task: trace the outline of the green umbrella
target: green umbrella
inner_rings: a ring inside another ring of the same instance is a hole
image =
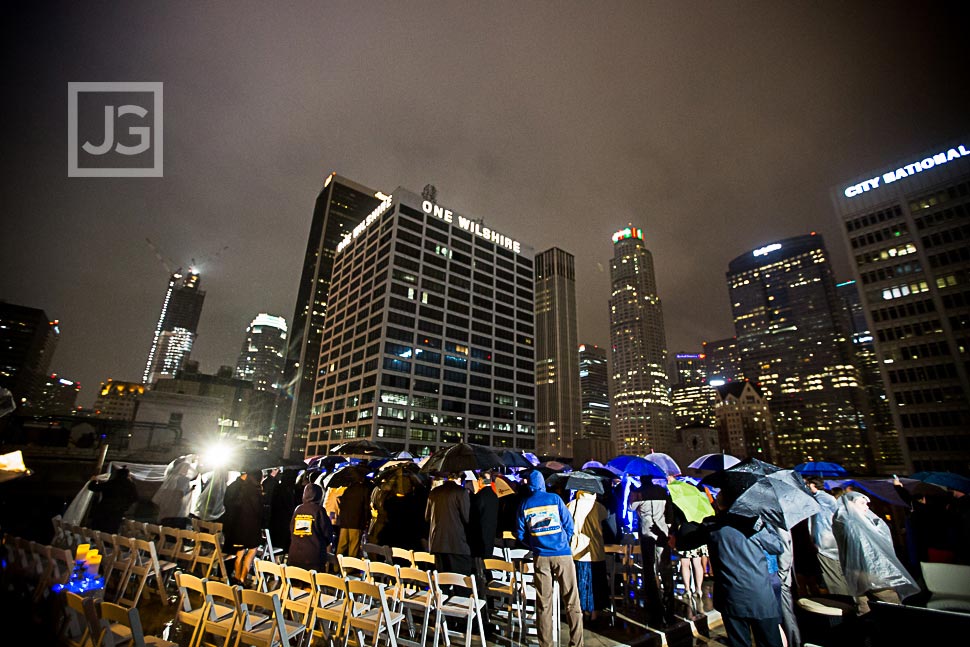
[[[674,480],[668,483],[668,487],[672,501],[684,514],[688,521],[699,522],[705,518],[714,515],[714,511],[706,495],[695,487],[687,483]]]

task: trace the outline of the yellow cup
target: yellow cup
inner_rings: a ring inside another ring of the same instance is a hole
[[[76,549],[76,560],[84,560],[90,549],[90,544],[79,544]]]
[[[87,560],[85,564],[88,575],[93,577],[97,576],[100,567],[101,559],[102,559],[100,555],[97,555]]]

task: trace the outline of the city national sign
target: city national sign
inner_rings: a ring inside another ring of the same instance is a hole
[[[970,156],[970,153],[963,144],[959,146],[940,152],[916,162],[908,164],[883,174],[845,188],[843,192],[846,197],[851,198],[879,187],[913,175],[960,158]]]

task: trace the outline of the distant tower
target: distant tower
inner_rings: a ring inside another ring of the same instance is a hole
[[[0,387],[8,389],[12,394],[17,408],[29,405],[45,383],[59,336],[59,321],[50,320],[44,311],[37,309],[0,301]]]
[[[184,275],[180,269],[171,275],[143,375],[143,382],[149,386],[160,377],[171,377],[178,371],[184,361],[189,358],[196,335],[205,296],[205,292],[200,289],[200,274],[191,268],[188,273]]]
[[[574,463],[578,465],[592,459],[604,461],[616,454],[611,432],[611,422],[609,388],[609,373],[606,349],[590,344],[580,344],[579,349],[579,372],[581,395],[581,418],[582,430],[581,437],[574,440]]]
[[[552,248],[537,255],[535,261],[536,387],[536,453],[563,456],[573,456],[573,439],[581,434],[580,408],[581,404],[577,344],[577,320],[574,257],[561,249]]]
[[[611,367],[613,434],[618,452],[638,454],[646,453],[653,449],[667,453],[673,442],[673,422],[667,366],[667,352],[661,301],[657,292],[652,254],[644,245],[642,229],[628,227],[613,234],[614,254],[611,264],[612,293],[609,301],[610,309],[612,353]]]
[[[246,330],[246,336],[235,369],[235,377],[253,382],[254,390],[274,392],[278,389],[281,379],[286,348],[287,326],[284,318],[264,313],[259,313]]]

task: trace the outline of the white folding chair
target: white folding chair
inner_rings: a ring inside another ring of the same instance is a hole
[[[465,647],[471,647],[471,642],[473,626],[477,623],[482,645],[486,645],[482,613],[486,602],[478,597],[475,577],[452,573],[435,572],[433,577],[435,585],[436,603],[436,628],[434,646],[437,647],[440,633],[445,635],[446,644],[450,642],[448,638],[449,631],[446,618],[462,618],[466,621],[465,642]],[[468,591],[467,595],[459,595],[454,593],[455,588],[462,588]],[[446,593],[443,587],[449,587],[450,592]]]
[[[409,639],[402,638],[399,631],[398,638],[399,642],[417,647],[424,647],[427,643],[428,628],[435,608],[436,599],[432,574],[427,571],[409,567],[403,567],[399,569],[400,581],[399,600],[407,622]],[[422,621],[419,639],[415,641],[415,624],[413,615],[415,611],[420,612]]]
[[[371,636],[373,640],[373,647],[377,646],[382,635],[386,634],[389,647],[397,647],[397,634],[404,615],[390,610],[385,588],[382,584],[378,584],[357,580],[347,580],[348,600],[344,646],[348,645],[351,634],[353,634],[358,647],[366,647],[366,636]]]
[[[99,607],[101,619],[102,640],[101,644],[105,647],[172,647],[178,647],[177,643],[172,642],[153,636],[145,636],[137,608],[127,608],[108,602],[102,602]]]
[[[342,575],[347,579],[352,579],[365,581],[369,579],[369,566],[367,561],[363,559],[344,556],[338,554],[337,557]]]
[[[239,587],[232,587],[221,582],[206,580],[204,584],[205,592],[205,607],[198,633],[198,644],[204,643],[206,635],[210,634],[222,640],[222,647],[228,647],[239,619],[238,597],[237,596]]]
[[[314,572],[302,568],[285,565],[282,567],[285,583],[285,594],[282,600],[282,608],[290,619],[308,624],[310,613],[314,600],[314,595],[316,591],[314,581]]]
[[[308,637],[311,642],[315,638],[323,638],[333,647],[339,639],[344,629],[348,600],[346,582],[342,577],[327,573],[314,573],[313,578],[316,590],[311,611]]]
[[[237,647],[242,644],[258,647],[291,647],[295,638],[297,647],[303,643],[302,637],[307,628],[303,623],[287,620],[284,615],[279,596],[275,594],[268,594],[248,589],[239,590],[239,617],[234,646]]]
[[[517,580],[517,569],[512,562],[500,559],[484,558],[483,563],[487,578],[484,594],[485,601],[494,600],[497,620],[499,616],[498,612],[500,608],[506,615],[506,636],[510,642],[514,640],[515,622],[522,629],[522,611],[519,602],[519,588]],[[492,624],[501,624],[493,621]]]
[[[199,638],[199,632],[206,611],[205,581],[190,574],[177,571],[175,577],[179,592],[179,599],[175,619],[178,623],[193,627],[189,646],[192,647],[196,645]],[[194,594],[196,601],[192,600]]]

